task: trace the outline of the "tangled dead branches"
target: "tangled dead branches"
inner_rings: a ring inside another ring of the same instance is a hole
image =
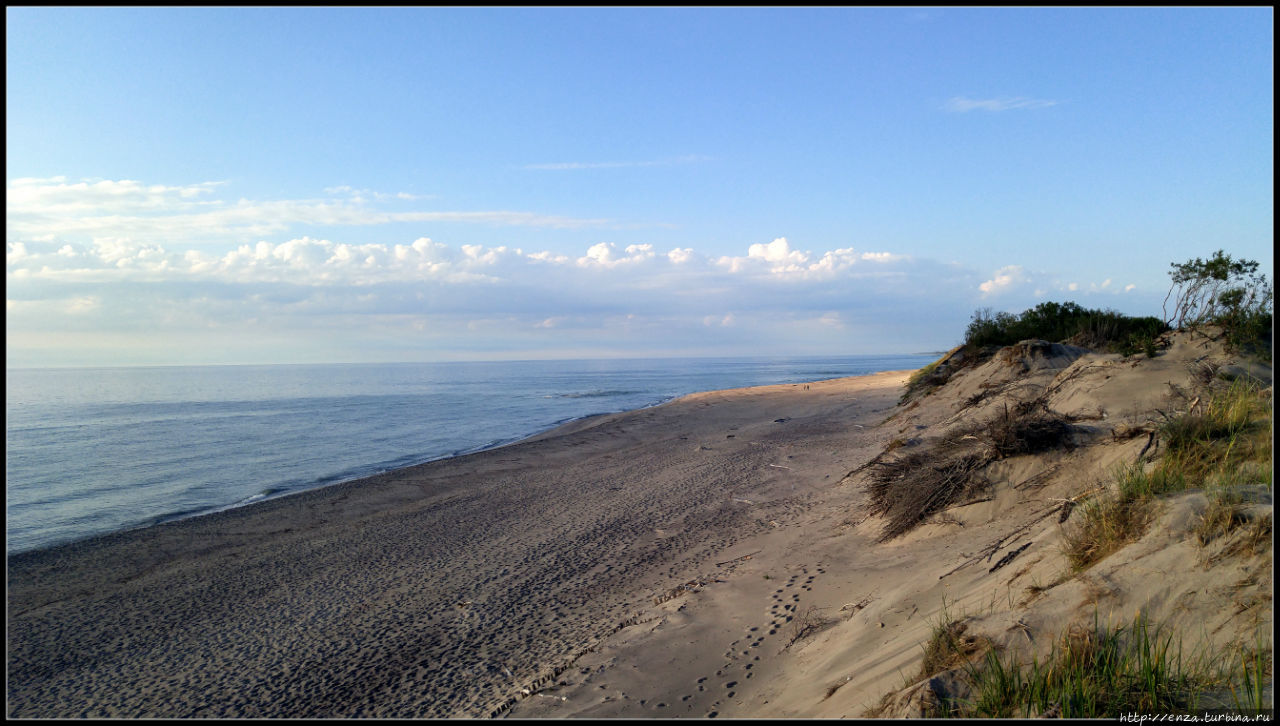
[[[1014,455],[1036,453],[1061,446],[1070,446],[1073,429],[1066,419],[1033,400],[1011,408],[1007,406],[992,419],[962,432],[956,437],[916,449],[893,460],[885,460],[883,454],[866,465],[869,470],[870,513],[885,516],[886,523],[879,541],[886,541],[904,534],[929,517],[969,497],[977,496],[992,485],[980,472],[991,462]]]

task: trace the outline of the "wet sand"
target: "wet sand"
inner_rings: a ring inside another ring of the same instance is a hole
[[[537,691],[674,592],[711,582],[802,517],[817,496],[882,449],[890,432],[873,429],[897,403],[907,371],[826,381],[694,394],[654,408],[579,421],[516,444],[210,515],[8,558],[8,716],[22,717],[485,717],[537,699]]]

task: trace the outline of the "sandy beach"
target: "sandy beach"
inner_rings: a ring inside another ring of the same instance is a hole
[[[695,394],[649,409],[577,421],[520,443],[210,515],[11,557],[8,562],[8,716],[15,717],[482,717],[493,715],[568,715],[535,710],[569,704],[547,688],[565,685],[631,635],[671,620],[689,597],[732,586],[752,591],[723,605],[734,610],[679,635],[709,660],[650,658],[633,678],[660,692],[668,682],[680,685],[667,699],[628,696],[625,677],[616,678],[574,709],[618,715],[708,715],[730,684],[700,670],[727,655],[748,659],[742,680],[766,675],[766,663],[751,669],[751,651],[786,646],[785,623],[824,577],[822,562],[786,563],[788,547],[812,516],[832,516],[832,498],[856,495],[838,481],[881,450],[896,431],[875,428],[899,400],[907,371],[859,377]]]

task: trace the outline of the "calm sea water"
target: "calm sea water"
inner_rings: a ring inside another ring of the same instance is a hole
[[[582,416],[647,407],[686,393],[735,387],[807,381],[924,366],[936,355],[799,358],[667,359],[415,364],[231,366],[7,370],[6,375],[6,520],[8,552],[12,553],[232,507],[418,463],[509,443]]]

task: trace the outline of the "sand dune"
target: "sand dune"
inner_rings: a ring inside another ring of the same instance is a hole
[[[1071,624],[1126,623],[1139,612],[1167,628],[1191,654],[1269,639],[1272,625],[1271,549],[1256,557],[1224,556],[1231,546],[1200,547],[1191,533],[1206,505],[1205,493],[1193,489],[1164,502],[1146,535],[1082,574],[1071,575],[1061,550],[1066,502],[1108,484],[1118,464],[1136,462],[1149,438],[1125,433],[1190,403],[1198,373],[1209,365],[1227,373],[1255,375],[1270,384],[1270,369],[1244,364],[1202,337],[1176,335],[1170,348],[1154,359],[1124,358],[1061,345],[1035,344],[1010,347],[983,365],[964,370],[931,394],[894,409],[867,440],[896,438],[903,451],[926,450],[962,438],[1015,402],[1043,396],[1048,408],[1074,418],[1071,446],[995,461],[981,472],[993,484],[988,494],[941,511],[904,536],[881,542],[885,519],[868,514],[865,471],[816,490],[780,528],[743,542],[722,556],[751,552],[720,580],[657,605],[638,623],[604,642],[537,697],[520,700],[509,712],[516,717],[626,717],[687,716],[814,718],[933,716],[937,693],[956,695],[947,674],[920,679],[921,660],[934,627],[945,620],[964,621],[970,636],[985,638],[1005,653],[1045,656]],[[1271,515],[1270,489],[1256,486],[1252,492],[1258,517]]]

